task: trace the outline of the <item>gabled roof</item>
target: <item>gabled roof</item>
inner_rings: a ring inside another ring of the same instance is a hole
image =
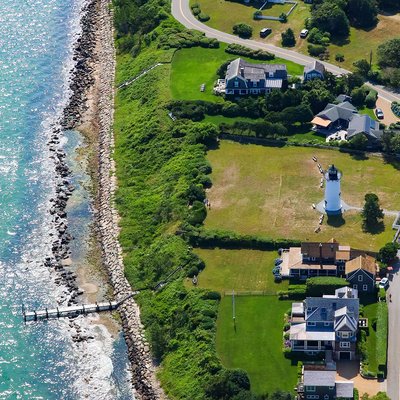
[[[347,101],[336,105],[330,103],[326,106],[324,110],[316,115],[324,119],[328,119],[333,122],[334,122],[340,119],[348,121],[351,121],[357,111],[353,105]]]
[[[354,385],[353,381],[336,381],[336,398],[354,399]]]
[[[304,67],[304,73],[308,73],[314,71],[316,71],[320,73],[320,74],[324,74],[325,73],[325,69],[324,65],[320,62],[316,60],[313,61],[313,62]]]
[[[376,273],[376,259],[368,255],[364,254],[359,256],[358,257],[346,262],[345,268],[345,272],[346,274],[347,275],[355,271],[360,270],[360,269],[368,272],[373,275],[377,274]]]
[[[351,96],[345,95],[346,94],[341,94],[336,97],[335,102],[340,103],[342,103],[346,101],[349,102],[351,102],[352,99]]]
[[[357,328],[357,322],[355,318],[351,316],[350,316],[348,312],[345,313],[345,314],[341,316],[335,317],[335,322],[334,327],[335,331],[355,331]]]
[[[239,77],[246,80],[255,81],[259,81],[263,79],[269,78],[269,74],[270,72],[274,73],[274,78],[287,79],[287,69],[285,64],[254,64],[247,62],[241,58],[237,58],[231,62],[228,66],[226,75],[226,79],[229,80],[236,77]],[[243,68],[243,77],[241,72]]]
[[[352,119],[349,124],[347,131],[348,137],[349,139],[356,135],[360,133],[364,133],[369,136],[375,139],[379,139],[382,135],[382,131],[379,130],[379,123],[371,118],[367,115],[362,115],[356,114]]]
[[[322,253],[322,258],[335,258],[336,251],[339,249],[339,245],[333,238],[332,241],[323,243],[319,242],[305,242],[301,243],[301,253],[306,257],[311,257],[320,258]]]
[[[326,386],[330,387],[335,386],[336,371],[313,370],[304,370],[303,382],[305,386]]]

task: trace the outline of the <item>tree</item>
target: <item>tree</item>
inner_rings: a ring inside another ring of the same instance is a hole
[[[361,87],[357,88],[356,88],[351,91],[351,96],[353,105],[359,107],[363,105],[365,100],[366,95],[366,91],[365,88]]]
[[[365,203],[361,214],[363,221],[363,230],[370,231],[376,227],[380,223],[384,216],[383,211],[380,207],[379,200],[378,196],[373,193],[367,193],[365,196]]]
[[[290,28],[289,27],[286,31],[281,33],[282,40],[281,42],[283,47],[291,47],[295,46],[296,42],[296,39],[293,30]]]
[[[369,62],[365,59],[361,59],[354,62],[353,65],[357,70],[358,73],[364,77],[367,77],[370,70],[371,70],[371,66]]]
[[[394,38],[379,45],[377,51],[378,63],[380,67],[387,67],[400,68],[400,38]]]
[[[381,263],[387,264],[395,258],[397,254],[397,250],[399,249],[399,245],[396,243],[390,242],[388,243],[387,243],[379,250],[377,260],[383,262]]]
[[[385,83],[386,84],[395,88],[399,88],[400,86],[400,68],[386,68],[382,70],[381,77],[382,79]]]
[[[362,28],[369,28],[376,25],[377,21],[377,15],[378,11],[375,0],[348,0],[347,10],[347,14],[350,20],[354,26]]]
[[[350,26],[349,21],[344,11],[338,4],[334,2],[326,1],[313,10],[312,14],[311,23],[312,27],[317,27],[321,31],[328,32],[333,36],[343,36],[348,37],[350,30]]]
[[[363,133],[359,133],[350,139],[348,143],[351,148],[359,150],[365,150],[367,146],[368,142],[368,140]]]
[[[233,33],[243,38],[249,38],[251,37],[253,32],[253,28],[250,26],[244,23],[238,23],[233,26]]]
[[[339,62],[343,62],[345,59],[344,55],[341,53],[337,53],[335,56],[335,60]]]
[[[250,391],[250,381],[248,376],[246,372],[242,370],[238,369],[234,370],[230,370],[224,369],[216,375],[211,378],[209,383],[205,390],[208,399],[223,400],[228,400],[237,395],[243,391]]]

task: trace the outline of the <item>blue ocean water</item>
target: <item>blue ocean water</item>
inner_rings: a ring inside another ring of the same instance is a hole
[[[31,308],[55,305],[61,289],[54,284],[51,272],[43,264],[44,257],[50,254],[52,237],[55,233],[48,210],[49,200],[54,194],[54,167],[50,160],[46,144],[51,132],[51,126],[61,114],[67,93],[67,76],[71,67],[72,45],[79,29],[79,16],[84,0],[0,0],[0,399],[130,399],[125,342],[120,335],[115,341],[100,326],[88,327],[87,321],[77,321],[86,329],[91,329],[96,340],[78,346],[72,341],[68,321],[52,321],[24,325],[21,315],[21,305]],[[76,208],[75,223],[80,218],[80,225],[85,228],[91,221],[88,196],[83,195],[82,200]],[[67,147],[71,157],[80,140],[76,133],[69,135]]]

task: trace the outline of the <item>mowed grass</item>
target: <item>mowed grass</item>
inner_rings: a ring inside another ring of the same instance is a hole
[[[198,275],[198,286],[202,288],[206,288],[223,293],[227,291],[231,292],[233,289],[235,292],[250,291],[264,291],[268,293],[273,294],[280,290],[286,290],[288,285],[288,281],[284,281],[280,283],[275,283],[272,271],[274,267],[274,260],[278,257],[278,253],[274,251],[238,250],[210,249],[194,249],[195,253],[205,262],[206,268]]]
[[[291,301],[281,301],[275,296],[235,296],[236,330],[234,328],[232,317],[232,296],[225,296],[220,303],[217,324],[217,335],[216,342],[217,352],[224,366],[228,368],[240,368],[246,370],[250,378],[252,391],[259,394],[281,390],[292,391],[296,383],[297,377],[297,368],[282,354],[282,339],[283,315],[291,306]]]
[[[369,328],[369,334],[367,337],[367,353],[368,361],[369,365],[368,370],[372,372],[377,373],[378,369],[376,354],[376,339],[377,341],[376,331],[372,327],[372,320],[377,317],[377,311],[378,303],[373,303],[364,306],[364,317],[368,318]]]
[[[283,237],[311,241],[329,240],[332,236],[344,244],[363,249],[377,250],[385,243],[391,241],[394,233],[391,228],[394,217],[389,215],[384,221],[386,229],[378,234],[363,233],[360,213],[356,211],[349,211],[344,214],[344,220],[325,218],[321,232],[314,234],[314,230],[318,225],[319,213],[312,209],[312,204],[318,204],[324,197],[324,190],[319,187],[321,176],[312,157],[316,156],[324,169],[333,163],[343,172],[341,191],[343,200],[348,204],[357,207],[363,207],[365,193],[374,192],[379,196],[383,208],[387,210],[400,210],[400,173],[396,167],[384,162],[380,157],[371,157],[361,161],[340,151],[294,147],[271,147],[252,145],[244,145],[228,141],[221,141],[219,149],[209,151],[208,157],[213,169],[211,177],[213,184],[207,195],[212,205],[205,222],[206,228],[226,229],[245,234],[256,234],[277,238]]]
[[[214,83],[217,79],[217,69],[225,62],[239,57],[225,52],[226,44],[221,43],[219,49],[211,49],[196,47],[186,49],[182,49],[176,52],[172,61],[172,65],[170,85],[172,97],[177,100],[197,100],[218,101],[222,102],[224,98],[213,95],[213,87]],[[288,73],[292,75],[301,75],[303,71],[303,67],[295,63],[278,58],[270,61],[259,61],[243,58],[250,62],[257,63],[283,63],[287,65]],[[205,92],[200,92],[200,86],[205,83]]]
[[[234,25],[243,22],[253,27],[253,34],[252,39],[276,45],[280,45],[281,39],[281,33],[288,28],[292,28],[297,38],[299,38],[300,31],[304,28],[304,22],[306,18],[310,17],[310,5],[300,1],[288,18],[288,23],[282,23],[278,21],[266,20],[253,20],[253,13],[258,10],[262,3],[253,3],[247,4],[222,0],[190,0],[190,4],[199,3],[202,11],[210,16],[210,20],[206,22],[207,26],[232,34]],[[268,8],[262,11],[262,15],[278,16],[283,12],[289,11],[290,7],[275,4]],[[268,37],[263,39],[259,37],[259,31],[266,27],[272,28],[272,32]],[[297,39],[296,47],[301,47],[304,41]]]

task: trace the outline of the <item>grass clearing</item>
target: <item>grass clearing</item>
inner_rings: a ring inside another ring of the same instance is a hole
[[[288,285],[288,281],[284,281],[280,283],[275,283],[272,271],[274,267],[274,260],[278,257],[278,253],[274,251],[240,250],[208,249],[195,249],[194,252],[205,262],[206,268],[198,275],[198,286],[202,288],[206,288],[221,292],[236,290],[234,292],[249,291],[264,291],[273,294],[280,290],[287,290]]]
[[[258,10],[261,4],[251,3],[247,4],[222,0],[190,0],[190,4],[199,3],[202,11],[210,16],[210,20],[205,23],[209,26],[228,33],[232,33],[234,24],[242,22],[252,26],[253,30],[253,35],[252,39],[272,44],[280,45],[281,39],[281,33],[289,27],[293,29],[296,36],[298,38],[301,30],[304,26],[305,19],[310,16],[310,5],[300,1],[288,18],[288,23],[282,23],[278,21],[268,20],[253,20],[253,13]],[[274,4],[268,9],[262,11],[262,15],[278,16],[283,12],[289,11],[285,6]],[[263,39],[259,37],[259,31],[266,27],[272,28],[272,32],[267,38]],[[297,39],[297,43],[296,47],[304,46],[302,39]]]
[[[364,107],[358,109],[358,111],[360,114],[364,114],[370,116],[371,119],[376,120],[377,120],[376,116],[374,112],[374,109],[370,109],[370,108],[364,106]]]
[[[365,193],[374,192],[379,196],[382,207],[388,210],[400,210],[400,194],[397,189],[400,184],[399,164],[393,165],[385,162],[379,157],[372,156],[362,159],[334,150],[293,147],[271,147],[252,145],[244,145],[228,141],[221,141],[219,149],[209,151],[208,158],[213,168],[212,179],[213,185],[208,194],[212,207],[209,211],[205,223],[206,228],[231,230],[244,234],[259,234],[275,238],[284,237],[309,241],[327,240],[334,237],[342,243],[361,249],[377,250],[384,244],[392,240],[393,234],[391,227],[394,216],[385,217],[385,230],[378,234],[363,233],[361,226],[361,216],[357,211],[346,212],[343,219],[333,218],[325,219],[320,233],[313,233],[318,223],[319,213],[312,209],[311,205],[319,203],[324,197],[324,190],[319,187],[321,175],[312,159],[315,155],[324,168],[333,163],[343,172],[342,185],[342,198],[347,204],[357,207],[363,207]]]
[[[177,100],[202,100],[220,102],[224,101],[222,97],[216,96],[212,92],[214,83],[217,78],[216,71],[226,61],[236,59],[238,56],[231,54],[225,53],[226,44],[221,43],[219,49],[212,49],[197,47],[182,49],[176,52],[173,58],[170,85],[172,97]],[[241,57],[250,62],[257,63],[283,63],[287,65],[288,73],[292,75],[301,75],[303,72],[303,67],[295,63],[279,58],[269,61],[258,61],[243,57]],[[202,84],[206,85],[204,93],[199,90]]]
[[[224,366],[230,368],[240,368],[246,370],[250,378],[252,391],[257,394],[261,394],[278,390],[292,391],[297,381],[297,366],[291,365],[291,361],[285,358],[282,352],[282,339],[283,315],[291,306],[291,301],[281,301],[275,296],[235,296],[236,322],[236,331],[234,328],[232,318],[232,296],[225,296],[220,303],[217,324],[217,335],[216,342],[217,352]]]
[[[364,306],[364,317],[368,318],[369,324],[369,334],[367,337],[366,347],[367,351],[368,362],[369,366],[368,365],[368,370],[377,374],[378,368],[376,353],[376,345],[377,339],[376,330],[372,326],[372,322],[374,318],[376,321],[377,315],[378,303],[373,303]]]

